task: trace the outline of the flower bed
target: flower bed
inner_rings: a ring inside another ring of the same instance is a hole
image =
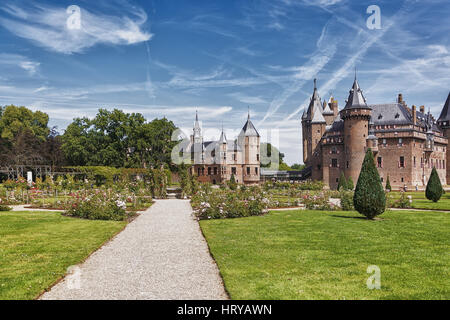
[[[210,190],[209,188],[206,190],[202,187],[200,191],[193,195],[191,201],[195,216],[200,220],[211,219],[219,219],[245,217],[261,215],[266,212],[269,204],[269,199],[262,193],[260,188],[258,187],[245,188],[244,190]]]
[[[86,197],[76,197],[72,202],[67,205],[68,208],[64,214],[65,216],[75,217],[92,220],[108,220],[121,221],[126,220],[134,215],[126,212],[127,206],[124,197],[119,194],[108,195],[106,192],[97,192],[99,193],[92,194]]]

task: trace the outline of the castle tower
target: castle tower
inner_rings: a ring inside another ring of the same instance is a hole
[[[369,122],[371,118],[371,110],[368,106],[355,76],[354,82],[344,109],[339,113],[344,122],[344,139],[346,163],[344,165],[345,174],[347,178],[351,177],[355,183],[358,179],[365,155],[365,151],[367,144],[367,139],[369,135]]]
[[[203,138],[201,132],[201,128],[199,122],[198,116],[198,112],[196,112],[196,116],[193,131],[193,133],[190,138],[192,147],[191,149],[192,151],[191,159],[194,163],[195,164],[199,164],[203,163],[204,158],[203,155]]]
[[[440,116],[437,122],[444,134],[444,136],[448,138],[450,143],[450,92],[442,111]],[[446,149],[446,177],[447,183],[450,183],[450,165],[449,167],[450,161],[450,144]]]
[[[322,103],[317,89],[317,80],[314,78],[314,90],[307,111],[303,113],[302,120],[303,148],[303,157],[304,163],[308,166],[314,166],[318,159],[316,159],[319,155],[317,148],[319,146],[321,139],[325,132],[327,123],[323,115]],[[321,177],[313,177],[318,179]]]
[[[249,112],[247,121],[240,133],[238,137],[238,144],[243,150],[243,175],[245,184],[254,184],[260,182],[260,136],[250,119],[250,110]]]

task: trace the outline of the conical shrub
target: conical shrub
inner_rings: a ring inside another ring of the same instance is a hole
[[[344,172],[341,172],[341,176],[340,176],[338,185],[337,190],[341,191],[339,190],[343,189],[341,190],[347,190],[347,182],[345,177]]]
[[[438,202],[440,199],[444,191],[439,177],[437,172],[435,168],[433,167],[426,189],[426,198],[434,202]]]
[[[386,205],[386,198],[379,174],[375,166],[374,159],[371,149],[369,149],[366,154],[363,162],[362,167],[357,183],[353,200],[355,209],[361,214],[365,216],[369,219],[372,219],[385,211]]]
[[[388,175],[387,177],[386,186],[385,190],[386,188],[386,191],[390,191],[388,192],[392,191],[392,189],[390,183],[390,179]]]

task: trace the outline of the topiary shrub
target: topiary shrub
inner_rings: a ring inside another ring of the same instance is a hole
[[[366,153],[356,187],[353,201],[355,209],[361,214],[365,216],[369,219],[373,219],[385,211],[386,203],[386,199],[380,177],[374,163],[374,157],[370,148]]]
[[[344,172],[341,172],[341,176],[340,176],[338,185],[337,189],[338,191],[343,190],[347,190],[347,181],[345,177]]]
[[[353,201],[354,193],[351,191],[340,190],[341,209],[344,211],[350,211],[354,210]]]
[[[392,188],[391,188],[389,175],[388,174],[386,182],[386,186],[385,190],[390,192],[391,190],[392,192]]]
[[[443,193],[443,188],[437,172],[435,168],[433,167],[426,189],[426,198],[434,202],[438,202],[440,199]]]
[[[237,188],[237,183],[235,177],[235,176],[233,173],[232,175],[229,182],[228,183],[229,188],[232,190],[236,190]]]
[[[347,190],[353,191],[354,189],[354,183],[351,177],[349,177],[349,179],[347,181]]]

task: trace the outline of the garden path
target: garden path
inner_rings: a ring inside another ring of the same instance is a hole
[[[78,268],[40,298],[46,300],[60,299],[95,300],[119,299],[123,300],[200,299],[228,299],[217,267],[211,256],[198,224],[192,215],[192,209],[188,200],[158,200],[145,212],[128,225],[125,230],[91,256]]]

